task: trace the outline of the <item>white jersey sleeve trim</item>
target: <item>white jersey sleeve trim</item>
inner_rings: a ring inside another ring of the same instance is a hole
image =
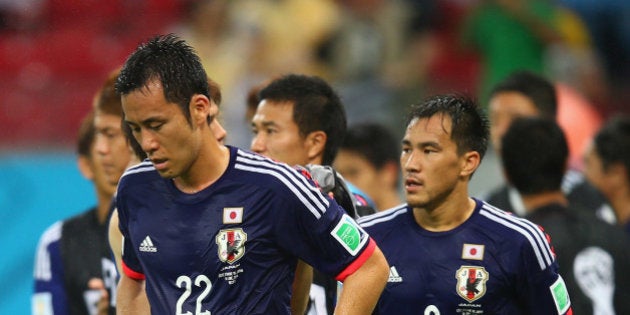
[[[42,234],[37,247],[34,271],[34,278],[38,280],[49,281],[52,279],[52,271],[50,253],[48,250],[48,246],[52,243],[59,241],[61,237],[63,222],[61,221],[57,221],[52,225]]]
[[[533,223],[525,219],[519,218],[499,209],[493,207],[486,203],[484,203],[480,212],[481,215],[489,219],[512,229],[523,235],[529,242],[535,254],[541,270],[543,270],[550,266],[554,260],[552,251],[542,230]]]
[[[362,227],[369,227],[379,223],[389,221],[402,214],[407,213],[407,204],[403,204],[393,208],[362,217],[356,220]]]
[[[319,219],[329,206],[329,202],[320,193],[317,188],[308,183],[306,179],[295,170],[285,165],[279,164],[267,159],[252,154],[248,154],[239,150],[235,165],[236,169],[258,173],[271,175],[284,183],[286,187],[290,189],[293,193],[309,210],[315,217]]]

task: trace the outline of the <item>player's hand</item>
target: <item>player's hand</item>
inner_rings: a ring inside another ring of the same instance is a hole
[[[308,164],[305,168],[311,175],[312,179],[318,184],[321,191],[330,196],[353,218],[357,219],[357,210],[356,208],[357,202],[354,196],[345,183],[345,181],[341,175],[335,171],[332,167],[327,166]]]
[[[103,280],[99,278],[93,278],[88,281],[88,288],[92,290],[96,290],[100,291],[101,295],[100,299],[98,300],[96,305],[97,309],[97,313],[95,314],[102,315],[108,315],[109,307],[109,295],[105,287]]]

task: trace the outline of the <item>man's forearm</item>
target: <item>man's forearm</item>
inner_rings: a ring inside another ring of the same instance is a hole
[[[387,282],[389,271],[389,267],[387,262],[381,251],[377,247],[367,261],[356,271],[345,279],[340,297],[334,313],[338,315],[363,314],[371,314]]]
[[[138,281],[130,278],[123,274],[118,285],[117,296],[117,314],[128,315],[140,315],[144,314],[151,315],[150,308],[145,292],[144,281]]]

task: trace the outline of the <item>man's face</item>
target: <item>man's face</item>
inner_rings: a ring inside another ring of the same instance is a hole
[[[501,139],[508,129],[513,120],[520,117],[529,117],[541,115],[532,101],[529,98],[518,92],[499,92],[491,97],[489,102],[490,132],[492,143],[495,149],[500,152]]]
[[[108,181],[115,186],[119,180],[129,163],[132,153],[129,147],[121,127],[122,118],[116,115],[103,113],[96,110],[94,122],[96,133],[94,146],[95,156],[98,156],[98,160],[103,164],[103,170]]]
[[[251,143],[251,150],[255,152],[281,162],[291,165],[305,165],[309,163],[307,140],[300,135],[299,129],[293,118],[293,104],[289,102],[274,102],[263,100],[258,106],[255,114],[252,120],[252,128],[254,136]]]
[[[211,102],[211,112],[215,112],[217,113],[214,117],[209,126],[216,139],[219,143],[224,144],[227,136],[227,132],[221,124],[219,120],[219,108],[217,104],[212,101]]]
[[[349,182],[355,185],[369,196],[374,197],[380,195],[381,190],[389,190],[391,187],[383,187],[383,175],[380,171],[376,169],[374,165],[369,162],[369,160],[362,155],[354,151],[345,149],[340,149],[334,161],[334,169],[338,172]]]
[[[79,158],[85,160],[88,167],[91,173],[91,179],[95,187],[99,194],[106,196],[111,199],[114,195],[116,191],[117,185],[117,180],[114,184],[110,179],[110,176],[103,160],[103,156],[99,154],[96,147],[95,142],[92,146],[90,156],[80,156]]]
[[[590,144],[585,153],[584,158],[584,174],[589,182],[598,189],[605,195],[609,192],[609,184],[607,178],[607,173],[604,169],[603,164],[601,158],[596,151],[593,144]]]
[[[190,124],[177,104],[166,102],[161,83],[157,81],[153,81],[144,88],[130,92],[122,97],[122,103],[126,121],[129,125],[135,138],[154,165],[159,174],[166,178],[173,178],[184,175],[190,174],[193,163],[197,160],[203,140],[198,127]]]
[[[452,121],[450,117],[438,114],[428,118],[415,119],[411,121],[406,130],[402,143],[401,165],[403,172],[406,201],[413,208],[434,208],[445,202],[455,189],[461,179],[462,159],[457,153],[457,144],[451,140]]]

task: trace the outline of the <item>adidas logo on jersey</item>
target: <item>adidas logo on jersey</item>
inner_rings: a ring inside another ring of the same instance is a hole
[[[389,275],[388,282],[392,282],[396,283],[404,281],[403,280],[403,278],[399,275],[397,270],[395,266],[391,266],[390,269]]]
[[[139,247],[139,251],[146,252],[157,252],[157,248],[154,245],[150,237],[148,236],[146,236],[146,237],[142,242]]]

